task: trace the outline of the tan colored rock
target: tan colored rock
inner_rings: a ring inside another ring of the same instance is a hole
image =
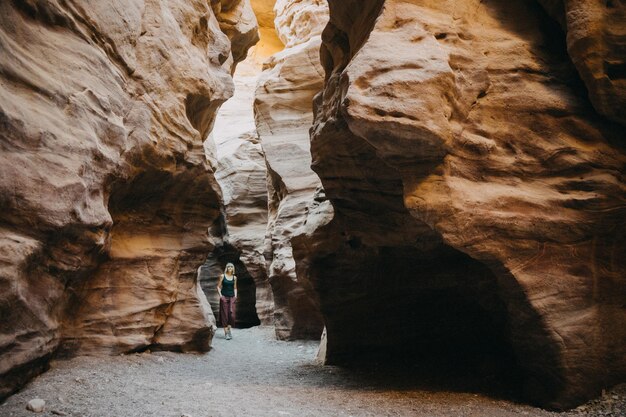
[[[197,283],[196,270],[212,247],[207,230],[220,216],[221,193],[205,158],[202,141],[210,131],[218,106],[232,95],[230,40],[220,29],[218,20],[205,1],[171,2],[166,5],[138,1],[74,2],[1,2],[0,7],[0,136],[3,150],[0,156],[0,289],[0,397],[4,397],[35,374],[44,370],[51,355],[61,347],[66,354],[114,353],[139,349],[208,350],[213,333],[214,319]],[[247,5],[243,1],[227,9],[233,13]],[[242,30],[233,25],[230,34],[234,40]]]
[[[246,327],[260,323],[268,325],[273,323],[274,303],[263,254],[267,219],[267,196],[265,160],[256,129],[253,110],[254,93],[257,77],[261,71],[262,63],[270,55],[283,48],[274,31],[273,1],[255,0],[250,2],[259,22],[260,41],[250,49],[247,58],[239,64],[234,75],[235,94],[219,111],[211,140],[205,141],[207,145],[215,144],[215,150],[207,149],[207,158],[214,152],[216,178],[223,192],[224,200],[223,239],[218,243],[202,268],[201,274],[202,286],[217,316],[219,309],[219,300],[216,289],[217,280],[227,262],[234,262],[238,279],[237,326]]]
[[[251,0],[251,5],[254,12],[256,16],[259,26],[259,30],[269,29],[275,32],[275,28],[274,21],[275,17],[274,12],[274,6],[277,0]]]
[[[566,33],[567,50],[588,91],[590,99],[598,112],[619,123],[626,125],[626,62],[623,51],[626,46],[626,6],[623,2],[610,0],[601,2],[575,0],[541,0],[540,2],[549,14],[559,22]]]
[[[323,34],[322,61],[327,76],[323,94],[318,97],[312,137],[313,165],[336,212],[332,222],[311,232],[296,245],[296,258],[315,250],[301,267],[317,291],[327,330],[326,362],[339,363],[356,360],[363,351],[420,364],[453,360],[475,370],[498,365],[504,374],[519,371],[526,399],[551,408],[572,407],[626,376],[626,293],[622,284],[626,271],[624,238],[624,181],[621,175],[626,158],[622,129],[597,115],[576,83],[576,69],[570,64],[565,47],[539,9],[519,0],[506,3],[473,1],[445,2],[390,0],[366,3],[330,0],[330,22]],[[372,315],[372,305],[385,304]],[[621,92],[606,94],[623,100]]]
[[[259,19],[261,40],[249,53],[248,59],[239,65],[235,77],[237,89],[234,99],[221,109],[214,132],[215,148],[207,147],[207,155],[216,154],[219,162],[215,167],[218,181],[223,191],[225,204],[224,223],[225,236],[204,265],[201,272],[203,287],[215,312],[220,308],[215,289],[217,278],[226,262],[233,262],[252,287],[238,302],[238,324],[244,326],[252,322],[254,310],[251,305],[256,302],[256,313],[260,322],[277,324],[277,336],[283,338],[318,337],[322,326],[312,290],[296,275],[290,240],[302,232],[301,228],[307,221],[307,210],[318,211],[319,201],[315,201],[316,189],[320,188],[319,180],[309,167],[308,130],[312,121],[312,97],[321,87],[322,73],[319,63],[320,34],[327,15],[326,7],[319,2],[279,2],[259,0],[251,3]],[[270,206],[269,225],[267,215],[268,191],[268,185],[259,183],[260,175],[268,177]],[[284,179],[289,183],[284,195],[276,189]],[[250,111],[254,93],[257,127]],[[285,51],[277,32],[289,46]],[[259,77],[257,92],[252,91]],[[278,14],[275,29],[274,11]],[[263,147],[258,143],[259,137],[263,139]],[[325,210],[333,210],[326,203]]]
[[[268,325],[273,323],[273,299],[263,254],[265,233],[267,225],[267,197],[265,161],[256,131],[252,106],[256,76],[252,65],[256,57],[251,57],[239,65],[235,77],[235,95],[220,109],[212,135],[217,147],[216,178],[223,192],[225,233],[222,241],[216,247],[205,264],[202,274],[202,285],[217,316],[219,311],[219,299],[216,290],[217,280],[227,262],[234,262],[238,279],[237,326],[246,327],[260,323]]]
[[[220,159],[216,177],[224,192],[224,200],[228,233],[226,237],[229,244],[238,249],[238,261],[242,267],[237,266],[237,273],[241,295],[238,301],[238,312],[243,312],[241,304],[246,302],[242,292],[245,274],[249,274],[253,281],[250,293],[250,308],[256,313],[261,324],[272,324],[274,304],[263,255],[265,232],[267,225],[267,205],[266,170],[262,150],[256,133],[251,133],[250,137],[242,136],[244,140],[232,155]]]
[[[260,41],[253,47],[249,49],[248,57],[237,70],[237,76],[248,75],[253,76],[256,78],[261,70],[263,62],[270,56],[284,49],[284,45],[277,35],[274,20],[275,19],[274,8],[275,0],[251,0],[252,9],[257,17],[259,25],[259,33]]]
[[[320,35],[328,20],[328,6],[326,0],[277,0],[274,6],[276,31],[280,39],[288,48],[307,41]]]
[[[310,168],[310,151],[308,131],[312,121],[312,98],[321,89],[323,78],[319,58],[320,36],[312,36],[319,32],[324,21],[320,16],[320,2],[315,1],[305,2],[277,2],[275,7],[278,32],[287,48],[268,59],[259,78],[255,95],[255,115],[257,130],[262,144],[268,172],[269,206],[269,218],[266,249],[269,279],[274,293],[276,333],[281,338],[319,337],[323,327],[318,307],[308,283],[296,275],[291,239],[298,234],[307,221],[307,212],[315,202],[315,193],[321,186],[319,179]],[[297,21],[311,23],[305,30],[299,31]],[[290,19],[284,16],[291,16],[292,23],[284,23]],[[287,29],[284,24],[292,24]]]
[[[256,129],[253,110],[254,93],[257,79],[262,69],[262,64],[268,57],[285,47],[277,37],[274,25],[274,1],[256,0],[250,2],[259,22],[260,41],[249,50],[248,57],[238,66],[235,76],[235,95],[219,112],[212,138],[204,143],[208,159],[215,159],[216,178],[224,194],[223,240],[219,241],[200,271],[202,286],[215,314],[219,312],[219,302],[216,289],[217,280],[227,262],[234,262],[239,282],[239,294],[237,306],[237,325],[244,327],[260,323],[274,324],[274,306],[273,295],[268,278],[264,254],[267,223],[268,198],[265,159]]]
[[[255,14],[250,4],[249,0],[211,0],[212,7],[214,12],[217,17],[221,31],[227,35],[231,43],[231,51],[233,62],[237,63],[245,59],[250,46],[255,44],[259,41],[258,24]]]

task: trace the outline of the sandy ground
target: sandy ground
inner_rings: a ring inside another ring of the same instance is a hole
[[[555,413],[478,393],[466,392],[434,391],[409,385],[390,383],[389,376],[381,377],[333,367],[315,365],[314,359],[317,348],[316,342],[285,342],[273,340],[273,328],[259,327],[245,330],[233,329],[233,340],[225,340],[221,329],[214,339],[212,351],[206,354],[180,354],[165,352],[145,353],[102,358],[84,357],[54,362],[50,371],[33,380],[27,387],[0,405],[0,416],[35,416],[24,407],[33,397],[46,400],[45,416],[162,416],[166,417],[251,416],[433,416],[496,417],[519,416],[626,416],[626,384],[607,392],[603,398],[566,413]]]

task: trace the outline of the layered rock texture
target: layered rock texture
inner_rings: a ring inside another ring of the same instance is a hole
[[[624,164],[626,159],[623,122],[624,107],[623,46],[624,8],[620,2],[543,2],[547,9],[531,2],[392,0],[367,2],[330,0],[330,22],[324,31],[321,57],[326,76],[323,93],[317,96],[311,146],[314,167],[335,210],[333,221],[310,229],[294,243],[299,275],[308,276],[315,288],[327,328],[326,363],[344,363],[358,359],[359,351],[411,367],[446,362],[515,374],[526,399],[551,408],[570,407],[598,393],[601,388],[626,377],[626,265]]]
[[[219,313],[219,300],[216,289],[218,278],[227,262],[234,262],[238,279],[237,326],[242,327],[258,324],[274,324],[274,306],[273,295],[267,274],[265,258],[263,254],[268,214],[267,171],[263,152],[256,129],[253,110],[254,92],[263,61],[283,47],[274,30],[273,1],[252,1],[253,10],[258,17],[260,41],[249,50],[246,60],[239,64],[234,76],[235,94],[219,111],[211,138],[205,142],[208,159],[216,159],[215,170],[217,181],[223,191],[224,208],[223,231],[219,234],[224,237],[216,246],[201,271],[201,283],[215,314]]]
[[[218,304],[214,285],[226,262],[235,262],[239,280],[238,326],[275,323],[278,338],[317,338],[326,324],[322,360],[331,364],[391,362],[415,374],[445,366],[503,378],[530,401],[552,408],[571,407],[626,377],[626,187],[624,182],[626,107],[626,7],[619,1],[369,0],[271,0],[107,1],[0,1],[0,400],[44,368],[53,355],[114,354],[151,349],[204,352],[210,347]],[[213,137],[206,142],[220,105],[233,94],[232,72],[258,38],[254,9],[261,23],[260,43],[238,70],[238,95],[220,116]]]
[[[227,262],[234,262],[238,279],[237,326],[244,327],[261,323],[268,324],[273,323],[273,298],[267,275],[263,253],[265,232],[267,225],[267,196],[265,163],[260,143],[256,132],[252,107],[254,86],[257,72],[252,71],[249,59],[239,65],[235,77],[235,95],[220,109],[212,136],[217,148],[216,179],[223,192],[224,209],[223,238],[210,255],[201,275],[202,285],[216,315],[219,311],[219,299],[216,289],[217,281]]]
[[[299,234],[307,222],[308,210],[317,208],[321,185],[317,176],[310,168],[309,131],[312,121],[312,98],[322,87],[323,73],[319,60],[320,35],[328,15],[326,3],[321,1],[270,1],[260,0],[251,2],[260,26],[260,41],[250,52],[247,59],[238,67],[235,77],[236,93],[233,99],[221,109],[213,134],[216,148],[207,147],[207,154],[217,154],[216,177],[224,195],[225,209],[223,227],[224,240],[217,245],[201,272],[203,286],[215,313],[219,306],[215,288],[220,269],[225,262],[235,262],[239,277],[244,276],[245,289],[252,285],[251,291],[244,291],[238,301],[238,324],[244,326],[250,323],[254,309],[260,323],[276,325],[277,336],[281,338],[318,338],[321,332],[322,323],[314,293],[305,280],[296,276],[290,240]],[[325,219],[333,210],[326,204]]]
[[[623,2],[610,0],[604,2],[561,0],[539,0],[548,13],[558,21],[566,35],[567,51],[580,76],[586,85],[590,100],[598,112],[617,122],[626,123],[626,62],[624,51],[626,44],[626,6]]]
[[[145,349],[208,350],[216,321],[197,281],[197,270],[213,247],[207,229],[220,220],[221,194],[204,154],[202,141],[211,129],[217,108],[233,94],[232,67],[255,39],[254,17],[247,1],[206,1],[162,2],[124,1],[90,2],[78,0],[62,2],[10,1],[0,3],[0,242],[0,398],[46,367],[49,358],[57,352],[68,354],[120,353]]]
[[[309,213],[317,207],[316,195],[321,193],[321,185],[318,177],[310,168],[311,158],[308,132],[312,122],[312,98],[322,88],[323,72],[319,60],[320,34],[327,19],[327,7],[325,2],[320,0],[298,1],[286,0],[276,2],[274,8],[276,15],[276,29],[279,37],[285,45],[285,49],[272,56],[265,62],[257,85],[254,108],[257,131],[261,141],[266,161],[268,177],[269,208],[265,256],[268,266],[268,274],[274,296],[276,333],[281,338],[300,338],[319,337],[323,327],[318,305],[308,281],[303,277],[297,276],[292,247],[292,239],[303,232]]]

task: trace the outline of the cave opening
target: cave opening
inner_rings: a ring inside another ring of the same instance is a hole
[[[238,295],[236,305],[236,315],[235,328],[248,328],[260,325],[260,320],[257,313],[256,304],[256,286],[253,278],[245,264],[240,258],[240,251],[228,243],[218,247],[211,252],[204,263],[199,269],[199,277],[202,288],[210,304],[218,326],[223,327],[220,321],[219,306],[219,297],[217,293],[217,284],[220,274],[223,274],[226,263],[233,263],[235,267],[235,274],[237,278]]]
[[[376,247],[356,246],[348,242],[343,253],[337,253],[316,261],[313,269],[327,330],[326,364],[346,367],[385,387],[412,387],[483,393],[499,397],[518,399],[523,389],[525,371],[518,362],[516,347],[512,341],[509,311],[497,278],[489,268],[465,254],[445,245],[440,245],[432,250],[424,251],[411,247]]]

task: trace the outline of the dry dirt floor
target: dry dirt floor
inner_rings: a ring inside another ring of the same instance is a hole
[[[7,399],[0,407],[0,416],[46,416],[133,417],[157,416],[161,417],[256,416],[445,416],[482,417],[533,416],[626,416],[626,384],[615,387],[600,398],[569,412],[557,413],[514,402],[509,399],[461,389],[434,389],[426,384],[417,385],[385,372],[357,371],[315,364],[314,359],[317,348],[316,342],[287,342],[274,340],[272,327],[257,327],[249,329],[234,329],[232,340],[225,340],[221,328],[215,337],[212,350],[206,354],[179,354],[167,352],[148,352],[103,358],[85,357],[53,362],[50,371],[36,378],[20,392]],[[39,415],[26,410],[28,400],[39,398],[46,400],[46,410]]]

